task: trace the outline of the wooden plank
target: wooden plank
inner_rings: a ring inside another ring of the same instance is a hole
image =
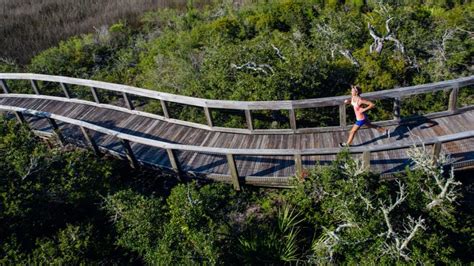
[[[435,144],[434,142],[432,154],[433,158],[433,161],[436,163],[439,158],[439,157],[441,150],[441,142],[436,142]]]
[[[368,171],[369,169],[370,171],[370,151],[364,151],[362,155],[363,168]]]
[[[339,116],[340,120],[339,125],[342,127],[346,127],[347,125],[346,107],[345,103],[339,105]]]
[[[213,123],[212,116],[208,107],[204,107],[204,111],[207,122],[209,127],[213,127]]]
[[[235,190],[240,191],[241,189],[239,179],[239,175],[236,166],[234,158],[235,157],[231,154],[226,154],[227,160],[228,165],[232,183]]]
[[[294,109],[290,109],[289,112],[289,114],[290,126],[294,133],[297,129],[297,125],[295,111]]]
[[[54,134],[57,138],[58,142],[61,146],[65,146],[66,142],[65,143],[65,139],[60,130],[60,129],[57,124],[55,120],[49,117],[47,117],[47,119],[49,123],[53,129]]]
[[[456,87],[452,89],[449,96],[448,110],[451,111],[455,111],[457,108],[457,101],[459,89],[460,88]]]
[[[128,140],[120,138],[120,142],[121,142],[125,152],[126,156],[129,161],[131,167],[135,169],[139,169],[140,167],[140,166],[136,158],[130,145]]]
[[[35,93],[35,94],[40,95],[40,94],[37,82],[36,80],[30,80],[32,87]]]
[[[333,106],[341,104],[348,96],[342,96],[314,99],[310,99],[290,101],[276,101],[256,102],[211,100],[171,94],[149,90],[118,84],[89,80],[66,77],[26,73],[0,73],[0,79],[19,79],[40,80],[54,82],[59,82],[103,89],[111,91],[124,92],[145,97],[196,106],[214,108],[234,109],[241,110],[247,109],[260,110],[288,110],[294,108],[311,108],[329,106]],[[423,93],[443,90],[447,88],[458,87],[462,87],[474,84],[474,75],[453,80],[444,81],[389,90],[364,93],[362,97],[374,100],[377,99],[384,99]]]
[[[27,122],[24,116],[21,112],[16,111],[14,112],[18,122],[22,124],[27,124]]]
[[[9,89],[7,83],[4,81],[6,80],[0,79],[0,85],[2,88],[4,93],[7,94],[9,93]]]
[[[95,141],[91,136],[89,132],[89,129],[85,128],[81,126],[80,127],[80,128],[85,140],[86,140],[88,146],[93,150],[96,155],[101,155],[100,149],[99,148]]]
[[[123,97],[127,108],[130,110],[134,110],[134,107],[132,102],[129,97],[127,93],[123,92],[122,93]]]
[[[254,127],[253,129],[253,121],[252,116],[250,110],[245,110],[246,123],[249,130],[252,131],[253,131]]]
[[[394,97],[393,114],[393,119],[399,121],[401,118],[400,112],[401,104],[401,97],[396,97],[395,99]]]
[[[94,87],[90,87],[91,92],[96,103],[100,103],[100,100],[98,96],[97,89]]]
[[[73,119],[59,115],[16,107],[0,105],[0,109],[8,111],[18,111],[34,115],[40,117],[48,117],[68,123],[89,128],[104,134],[126,139],[130,141],[144,144],[161,148],[168,148],[191,151],[204,152],[223,154],[231,153],[235,155],[282,155],[291,156],[298,152],[294,149],[235,149],[208,147],[204,147],[189,145],[178,144],[155,140],[124,133],[106,128],[86,122]],[[420,144],[423,142],[428,145],[437,142],[445,142],[474,137],[474,130],[464,132],[448,135],[428,138],[413,142],[409,141],[378,145],[372,145],[368,147],[350,147],[350,153],[360,153],[366,150],[373,152],[378,151],[399,149],[409,147],[414,144]],[[323,154],[337,154],[341,148],[327,148],[307,149],[300,152],[302,155]],[[263,138],[268,138],[268,136],[263,136]]]
[[[64,83],[60,83],[60,85],[66,98],[70,99],[71,97],[69,90],[68,85]]]
[[[299,178],[302,178],[303,170],[302,158],[301,154],[295,154],[294,157],[294,159],[296,171],[295,175]]]
[[[167,154],[172,168],[175,173],[178,174],[182,171],[181,170],[179,162],[177,159],[175,151],[172,149],[166,149]]]
[[[169,111],[168,113],[168,108],[166,102],[164,100],[160,100],[160,101],[164,115],[165,118],[170,118]]]

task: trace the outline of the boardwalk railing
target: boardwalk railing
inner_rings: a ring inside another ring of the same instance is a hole
[[[216,131],[253,134],[281,134],[302,133],[320,131],[329,131],[347,128],[346,108],[344,101],[349,96],[342,96],[323,98],[299,100],[271,101],[244,101],[212,100],[178,95],[160,92],[123,85],[97,81],[58,76],[24,73],[0,73],[0,84],[5,94],[10,94],[6,80],[29,80],[35,94],[41,95],[41,89],[36,81],[45,81],[58,83],[62,89],[65,99],[62,101],[81,102],[85,101],[72,99],[68,88],[69,84],[88,87],[96,104],[100,104],[105,107],[125,111],[126,108],[101,103],[98,90],[102,90],[120,93],[128,110],[138,114],[149,116],[179,124]],[[395,124],[400,122],[400,110],[403,99],[413,95],[434,92],[444,90],[450,90],[448,109],[435,115],[449,114],[456,112],[457,106],[458,93],[460,88],[474,84],[474,76],[471,76],[452,80],[374,92],[364,93],[364,97],[371,100],[393,99],[393,119],[378,122],[384,124]],[[325,127],[315,127],[301,128],[297,126],[296,110],[300,109],[330,107],[339,108],[339,126]],[[254,129],[252,110],[284,110],[288,111],[289,129]],[[239,111],[245,114],[247,129],[241,128],[231,128],[215,126],[212,114],[212,109],[223,109]],[[182,120],[170,117],[168,102],[202,108],[208,125]],[[131,95],[157,100],[161,103],[163,115],[152,114],[136,110],[131,99]],[[26,94],[21,97],[28,97]]]
[[[208,153],[222,155],[226,156],[229,170],[229,174],[224,176],[233,184],[235,189],[239,190],[243,179],[248,184],[252,184],[251,180],[239,175],[239,170],[236,166],[234,156],[238,155],[257,156],[294,156],[295,176],[301,175],[303,169],[302,156],[321,155],[332,155],[340,152],[341,148],[305,149],[301,150],[297,149],[235,149],[176,144],[172,143],[149,139],[116,131],[86,122],[51,113],[11,106],[0,105],[0,110],[15,113],[20,122],[26,123],[23,113],[43,118],[47,118],[51,125],[54,133],[62,143],[64,139],[56,122],[59,121],[80,127],[81,131],[89,146],[97,153],[99,153],[99,149],[93,138],[91,138],[91,132],[97,132],[115,137],[122,143],[125,153],[132,167],[136,168],[140,167],[139,161],[136,157],[130,145],[130,142],[146,145],[166,150],[171,165],[171,169],[177,173],[181,172],[180,163],[175,155],[175,151],[189,151],[199,153]],[[441,136],[410,142],[372,146],[358,147],[353,147],[349,148],[349,153],[362,153],[363,163],[365,167],[370,168],[371,156],[371,152],[377,152],[408,148],[414,145],[433,145],[433,156],[438,156],[440,152],[442,143],[471,138],[474,138],[474,130],[454,134]],[[284,177],[287,183],[279,186],[287,185],[290,177]],[[205,173],[211,178],[213,173]],[[253,184],[265,185],[257,182]]]

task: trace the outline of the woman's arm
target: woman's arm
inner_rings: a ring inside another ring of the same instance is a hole
[[[366,107],[361,110],[361,112],[365,113],[367,111],[373,108],[374,106],[375,108],[375,104],[372,102],[368,100],[362,99],[361,97],[360,102],[362,104],[367,105]]]

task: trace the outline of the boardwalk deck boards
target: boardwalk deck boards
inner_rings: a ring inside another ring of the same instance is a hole
[[[174,156],[184,171],[213,175],[223,178],[231,177],[226,153],[217,154],[209,152],[209,148],[241,149],[252,149],[256,153],[278,149],[292,150],[284,155],[254,155],[233,155],[238,175],[256,184],[277,184],[294,175],[296,170],[294,156],[297,152],[310,149],[326,150],[337,147],[338,143],[346,140],[351,123],[342,132],[340,127],[321,129],[304,129],[294,133],[290,131],[283,132],[259,130],[251,133],[244,130],[207,128],[187,122],[172,120],[108,104],[101,104],[80,100],[36,95],[0,94],[0,105],[45,112],[85,122],[118,132],[172,144],[192,145],[196,147],[202,147],[202,151],[173,150]],[[401,149],[371,152],[371,169],[376,172],[389,173],[402,170],[408,163],[406,152],[408,143],[419,138],[423,140],[474,131],[474,108],[467,108],[451,113],[445,111],[424,116],[407,124],[398,124],[395,120],[387,124],[393,133],[390,139],[380,135],[375,129],[360,129],[354,140],[355,147],[405,146]],[[0,73],[0,79],[17,79],[44,80],[95,87],[100,94],[108,91],[112,93],[146,96],[160,100],[209,108],[220,107],[243,110],[291,110],[302,107],[313,108],[327,106],[338,106],[345,97],[337,97],[294,101],[250,102],[206,100],[150,91],[121,85],[62,77],[31,74],[10,74]],[[451,86],[455,83],[463,86],[474,84],[474,77],[467,77],[456,80],[376,92],[366,94],[370,98],[377,99],[397,97],[402,94],[409,95],[442,90]],[[131,150],[138,160],[167,168],[171,166],[166,150],[141,143],[129,141]],[[454,161],[465,161],[474,160],[474,137],[442,143],[442,150],[451,154]],[[118,137],[94,131],[89,134],[100,147],[124,154],[123,145]],[[59,128],[67,140],[76,140],[80,143],[87,144],[79,126],[62,121],[56,121]],[[320,154],[318,155],[302,155],[303,168],[309,168],[317,164],[326,164],[335,159],[335,154]],[[47,119],[25,114],[25,118],[33,129],[52,132],[52,128]],[[361,158],[361,153],[353,156]]]

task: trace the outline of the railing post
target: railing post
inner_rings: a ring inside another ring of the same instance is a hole
[[[35,93],[35,94],[39,95],[40,94],[37,82],[34,80],[30,80],[31,82],[32,87]]]
[[[238,172],[236,166],[235,160],[233,154],[228,154],[226,155],[228,164],[229,170],[231,177],[232,183],[235,190],[240,191],[241,189],[239,181],[239,177]]]
[[[67,98],[71,98],[67,84],[61,82],[60,85],[64,93]]]
[[[254,128],[253,127],[252,116],[250,110],[246,109],[245,112],[246,121],[248,129],[251,131],[253,131]]]
[[[213,127],[213,123],[212,118],[210,111],[208,107],[204,107],[204,111],[208,125],[210,126],[208,127]]]
[[[122,92],[123,97],[126,105],[129,110],[134,110],[134,108],[133,104],[128,95],[126,92]]]
[[[88,129],[81,126],[80,128],[85,139],[87,143],[93,150],[96,155],[100,155],[101,153],[99,148],[94,139],[90,136],[89,131]]]
[[[124,139],[120,139],[120,143],[121,142],[125,152],[126,156],[130,163],[130,166],[135,169],[139,169],[139,164],[136,158],[130,145],[128,140]]]
[[[91,91],[91,92],[96,103],[100,103],[100,100],[98,96],[97,89],[94,87],[90,87]]]
[[[401,119],[400,113],[401,99],[400,97],[396,97],[395,99],[394,97],[393,114],[393,119],[398,121],[399,120]]]
[[[7,84],[6,84],[5,80],[1,79],[0,80],[0,85],[3,89],[3,91],[6,95],[7,94],[9,93],[9,89]]]
[[[339,111],[340,125],[341,127],[345,127],[347,126],[347,122],[346,109],[345,103],[343,103],[339,105]]]
[[[181,169],[178,161],[177,158],[175,151],[172,149],[166,149],[167,154],[172,168],[175,173],[179,175],[181,173]]]
[[[370,151],[364,151],[362,155],[362,163],[363,163],[362,165],[365,170],[368,171],[370,170]]]
[[[53,129],[53,131],[59,142],[60,146],[65,146],[66,143],[65,142],[64,136],[62,134],[59,127],[58,126],[55,120],[49,117],[47,117],[47,119]]]
[[[160,102],[162,107],[163,113],[165,117],[166,118],[170,118],[166,102],[164,100],[160,99]]]
[[[441,142],[436,142],[435,144],[434,142],[432,153],[434,163],[438,163],[436,162],[438,161],[441,150]]]
[[[23,124],[27,124],[27,122],[23,114],[24,113],[18,112],[14,112],[17,119],[19,123]]]
[[[457,101],[459,89],[459,87],[454,87],[451,91],[449,96],[449,100],[448,109],[450,111],[455,111],[457,108]]]
[[[297,129],[296,118],[295,110],[292,108],[293,109],[289,109],[289,117],[291,129],[293,130],[294,133]]]
[[[302,178],[303,170],[302,158],[301,154],[295,154],[294,157],[296,171],[296,175],[298,178]]]

